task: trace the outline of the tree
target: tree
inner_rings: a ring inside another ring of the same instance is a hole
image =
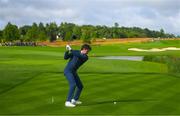
[[[160,29],[160,37],[165,37],[165,34],[163,29]]]
[[[78,26],[74,26],[73,31],[73,35],[75,35],[77,39],[80,39],[82,34],[81,32],[81,28]]]
[[[21,37],[20,40],[22,41],[26,41],[26,35],[28,31],[31,27],[31,26],[26,25],[24,26],[19,28],[20,33]]]
[[[66,23],[66,22],[65,23],[61,23],[61,25],[60,24],[59,30],[61,34],[61,36],[63,40],[67,41],[67,40],[70,40],[72,36],[75,35],[76,32],[75,33],[73,33],[73,29],[74,29],[74,27],[77,26],[74,24],[73,23]],[[75,29],[74,31],[76,31]],[[78,31],[78,30],[77,30]],[[78,32],[77,33],[78,33]]]
[[[38,36],[38,40],[41,41],[45,41],[49,38],[46,36],[46,33],[42,31],[40,31]]]
[[[3,40],[3,32],[4,31],[0,30],[0,42],[4,41]]]
[[[90,37],[91,34],[89,30],[84,30],[86,29],[82,30],[82,34],[81,39],[82,39],[84,43],[91,43],[91,35]]]
[[[2,35],[2,30],[0,36],[2,42],[2,38],[6,41],[12,41],[16,40],[27,41],[44,41],[48,39],[52,42],[57,40],[57,36],[61,38],[62,40],[67,41],[72,40],[72,36],[73,37],[75,37],[73,39],[81,39],[85,42],[89,42],[92,40],[90,39],[103,38],[136,38],[134,37],[142,38],[146,37],[150,38],[165,37],[171,38],[176,37],[175,35],[166,33],[162,28],[158,31],[151,30],[146,28],[144,29],[137,27],[119,27],[119,26],[118,22],[114,23],[114,26],[110,27],[103,25],[99,25],[95,26],[91,25],[83,25],[81,26],[71,23],[62,22],[60,26],[58,26],[55,22],[44,25],[41,21],[38,25],[35,23],[31,26],[26,25],[19,28],[19,31],[17,26],[10,23],[9,22],[3,31],[3,37],[1,37]]]
[[[3,38],[7,41],[12,41],[10,42],[20,39],[20,33],[17,26],[12,24],[9,22],[6,26],[4,30],[3,31]]]
[[[46,29],[43,23],[41,21],[38,26],[39,35],[38,36],[38,40],[41,41],[46,41],[48,38],[46,33]]]
[[[144,32],[146,35],[146,37],[153,37],[152,33],[149,29],[145,28],[144,31]]]
[[[71,41],[72,40],[71,36],[72,38],[72,32],[68,31],[65,33],[65,38],[63,39],[67,41],[70,40]]]
[[[112,33],[112,38],[119,38],[118,32],[118,28],[114,27],[112,29],[113,35]]]
[[[121,38],[127,38],[128,37],[126,33],[122,32],[120,32],[118,34],[120,39]]]
[[[26,25],[19,28],[19,30],[21,35],[25,36],[30,28],[32,27],[30,26]]]
[[[29,29],[26,35],[27,36],[26,40],[29,41],[37,41],[38,39],[39,32],[38,27],[36,23],[33,23],[32,27]]]
[[[38,26],[40,32],[41,31],[46,32],[46,29],[43,23],[41,21]]]
[[[46,25],[46,30],[48,37],[49,35],[50,41],[51,42],[52,42],[56,40],[56,37],[58,33],[58,27],[56,23],[54,21],[53,23],[47,24]]]
[[[116,21],[114,24],[115,28],[118,28],[119,26],[119,25]]]

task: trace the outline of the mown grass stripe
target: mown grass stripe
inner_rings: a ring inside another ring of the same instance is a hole
[[[133,84],[142,82],[150,80],[152,78],[144,78],[144,79],[133,77],[129,77],[131,78],[126,78],[122,79],[125,81],[110,80],[113,82],[119,82],[117,83],[110,83],[109,85],[103,82],[98,83],[98,85],[106,85],[106,87],[102,88],[104,87],[99,88],[101,87],[98,87],[98,91],[97,92],[97,88],[96,91],[94,91],[94,93],[98,92],[99,91],[104,91],[105,89],[109,89],[110,87],[108,86],[113,86],[114,87],[115,85],[116,90],[118,85],[118,88],[127,88],[130,86],[128,85],[133,85]],[[96,90],[93,88],[92,88],[92,90]],[[115,89],[113,88],[110,89],[113,90]],[[92,95],[94,94],[92,93],[91,93]],[[120,81],[120,85],[119,83]],[[93,84],[92,86],[94,86]],[[109,91],[111,92],[113,91]]]
[[[130,92],[125,95],[124,98],[125,99],[127,99],[128,96],[133,96],[133,94],[139,94],[136,92],[140,92],[140,93],[144,91],[143,89],[139,89],[139,88],[135,91],[130,93]],[[113,109],[112,113],[114,111]],[[153,80],[152,82],[154,82]],[[141,84],[140,86],[142,86]],[[127,90],[129,89],[125,89]],[[99,107],[101,107],[100,105]],[[119,110],[118,108],[117,110]],[[167,84],[167,83],[166,82],[166,84]],[[126,91],[126,92],[127,92],[128,91]],[[124,106],[123,105],[123,107],[124,107]],[[98,107],[97,106],[97,108],[98,108]],[[88,110],[88,112],[89,112],[89,111]]]
[[[180,95],[180,93],[178,89],[177,91],[177,87],[180,87],[180,81],[178,80],[175,81],[172,81],[168,83],[164,84],[165,85],[160,88],[163,88],[160,92],[152,95],[152,96],[156,96],[160,98],[158,99],[162,99],[158,102],[156,103],[158,104],[153,104],[148,106],[148,110],[147,108],[143,113],[144,114],[149,112],[152,112],[154,114],[160,114],[164,115],[162,114],[167,115],[172,113],[170,112],[173,112],[178,106],[175,105],[177,102],[178,101],[174,102],[175,104],[172,103],[172,101],[174,97],[178,100],[180,100],[180,98],[176,96]],[[158,108],[160,108],[159,111],[158,112]],[[162,107],[163,107],[162,110],[161,107]],[[163,109],[164,107],[166,109]],[[152,113],[148,113],[150,114]],[[159,112],[160,111],[162,112]]]
[[[146,90],[137,92],[133,95],[129,95],[132,97],[136,97],[134,98],[138,97],[136,95],[140,96],[138,95],[142,93],[144,94],[149,88],[150,91],[152,87],[153,86],[149,84],[149,86],[146,86],[144,89]],[[142,109],[146,109],[146,107],[142,107],[142,105],[138,106],[140,105],[135,105],[137,106],[134,106],[132,114],[138,114],[134,112],[139,112],[143,111],[141,110],[140,109],[144,108]],[[153,96],[155,94],[151,93],[153,94],[149,94],[148,98],[151,98],[155,100],[154,102],[151,103],[151,102],[147,104],[151,105],[149,104],[154,104],[159,103],[159,100],[158,98]],[[172,82],[173,84],[174,80],[166,80],[165,82],[157,83],[156,84],[158,85],[154,85],[159,87],[160,85],[160,87],[166,85],[171,82]],[[134,105],[129,104],[131,105],[128,105],[122,107],[125,109],[131,109],[129,107]],[[121,113],[124,114],[128,114],[126,113]],[[158,101],[156,102],[157,99]],[[140,110],[136,110],[138,109],[139,109]],[[137,113],[140,114],[142,113]],[[141,107],[139,108],[137,107]],[[126,112],[125,110],[124,112]],[[148,112],[147,113],[148,115]]]

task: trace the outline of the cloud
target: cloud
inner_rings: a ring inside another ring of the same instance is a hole
[[[176,34],[180,34],[179,29],[180,31],[180,21],[178,20],[180,17],[180,0],[0,0],[0,28],[3,28],[7,24],[8,20],[20,26],[27,24],[31,24],[34,22],[44,22],[44,23],[56,21],[58,24],[65,21],[80,24],[106,25],[111,26],[115,23],[113,22],[118,22],[122,26],[136,26],[158,30],[162,28],[167,32]]]

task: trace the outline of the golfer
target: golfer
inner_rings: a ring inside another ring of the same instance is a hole
[[[88,60],[88,56],[87,55],[90,50],[91,52],[91,48],[88,44],[84,44],[83,46],[82,44],[81,50],[72,50],[70,46],[68,45],[66,46],[66,50],[67,50],[64,55],[64,59],[67,60],[69,59],[69,61],[67,65],[64,70],[64,74],[67,80],[68,80],[69,86],[69,90],[66,102],[65,101],[65,106],[68,107],[74,107],[78,104],[81,104],[82,102],[77,100],[79,99],[82,89],[83,89],[83,85],[77,73],[78,68]],[[76,92],[75,90],[76,88]]]

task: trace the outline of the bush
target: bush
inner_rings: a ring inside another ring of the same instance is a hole
[[[180,73],[180,58],[175,56],[145,56],[143,59],[143,61],[149,61],[154,62],[163,63],[167,64],[169,73]]]
[[[176,57],[170,57],[169,61],[167,61],[169,72],[180,73],[180,58]]]
[[[148,61],[161,63],[165,63],[171,58],[168,56],[144,56],[143,61]]]

